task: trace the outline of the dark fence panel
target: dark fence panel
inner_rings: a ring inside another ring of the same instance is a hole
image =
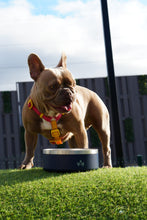
[[[18,166],[21,160],[21,156],[20,139],[20,130],[18,112],[17,91],[12,91],[14,92],[0,92],[0,169],[10,168],[14,168]]]

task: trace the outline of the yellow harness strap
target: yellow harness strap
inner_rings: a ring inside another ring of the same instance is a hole
[[[54,143],[58,145],[62,144],[62,141],[60,137],[60,132],[58,128],[57,129],[57,124],[56,120],[52,120],[51,123],[52,128],[51,132],[51,136],[55,139],[53,140],[51,140],[50,143]]]

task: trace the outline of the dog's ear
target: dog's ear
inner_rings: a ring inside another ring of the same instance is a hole
[[[61,67],[66,68],[67,65],[66,64],[67,57],[66,56],[63,52],[60,60],[57,66],[57,67]]]
[[[30,54],[28,58],[28,62],[30,73],[31,78],[35,80],[36,81],[40,74],[45,68],[40,59],[36,54]]]

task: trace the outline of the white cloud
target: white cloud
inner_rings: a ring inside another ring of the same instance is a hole
[[[61,53],[64,50],[68,57],[68,67],[76,78],[87,77],[97,77],[106,75],[106,70],[102,24],[100,4],[100,1],[95,0],[91,0],[84,3],[81,0],[69,2],[61,0],[54,9],[56,15],[33,15],[32,10],[33,6],[26,0],[16,0],[11,2],[7,7],[0,6],[0,75],[1,79],[0,86],[0,90],[3,89],[5,83],[10,88],[15,87],[15,81],[26,81],[30,80],[29,73],[27,66],[27,56],[32,52],[37,53],[42,59],[46,66],[53,66],[57,64]],[[147,5],[140,4],[139,0],[130,0],[126,1],[120,0],[109,1],[110,26],[112,33],[112,40],[115,68],[117,75],[124,74],[145,74],[147,69],[146,55],[147,47]]]
[[[113,49],[115,64],[116,73],[121,74],[147,74],[147,61],[146,63],[147,55],[147,40],[146,42],[147,36],[147,5],[143,5],[139,0],[130,0],[126,2],[122,0],[118,1],[114,0],[109,2],[109,9],[111,25],[111,31],[113,43]]]

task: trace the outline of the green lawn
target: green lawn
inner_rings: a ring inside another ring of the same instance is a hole
[[[0,219],[15,219],[19,220],[26,219],[45,219],[49,220],[60,219],[86,219],[90,220],[99,219],[117,219],[115,220],[123,219],[137,220],[147,219],[147,167],[129,167],[127,168],[99,169],[94,171],[74,173],[50,173],[45,171],[41,168],[35,168],[31,170],[0,170]]]

